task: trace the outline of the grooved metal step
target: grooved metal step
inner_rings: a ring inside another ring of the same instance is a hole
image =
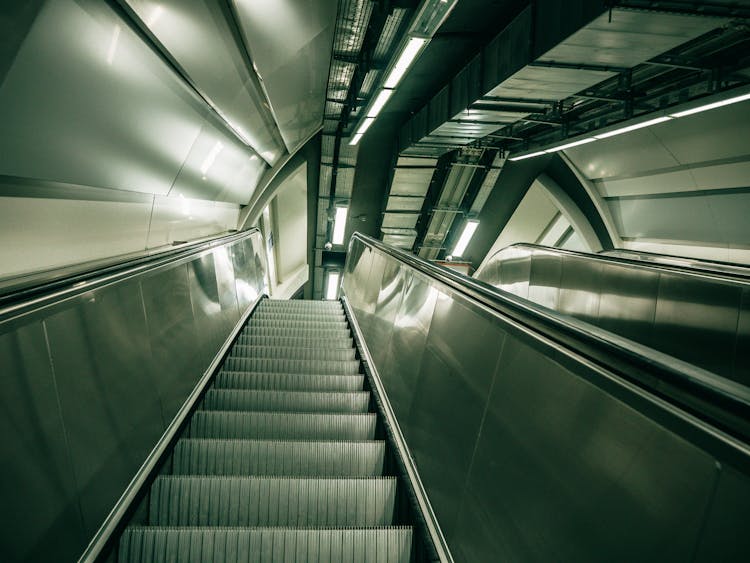
[[[319,391],[346,392],[361,391],[364,386],[364,375],[336,375],[332,376],[316,374],[251,373],[243,372],[222,372],[218,373],[213,388],[220,389],[245,389],[268,390],[305,391]]]
[[[242,336],[284,337],[307,338],[324,338],[332,340],[343,339],[351,339],[351,333],[349,329],[326,330],[324,329],[309,329],[282,327],[262,327],[256,326],[252,328],[248,327],[242,332]]]
[[[254,357],[265,358],[279,358],[309,360],[329,360],[340,361],[355,360],[356,356],[356,350],[352,348],[345,350],[319,349],[313,348],[298,348],[274,346],[275,347],[259,346],[250,346],[238,344],[234,346],[231,352],[231,357],[243,357],[250,358]]]
[[[267,319],[253,319],[252,316],[247,328],[252,329],[256,327],[261,328],[285,328],[296,329],[327,330],[343,330],[348,329],[348,323],[341,321],[334,321],[330,322],[315,320],[298,320],[271,318]]]
[[[322,374],[331,375],[353,375],[359,373],[360,362],[355,360],[349,361],[313,360],[295,360],[276,358],[244,358],[228,357],[222,368],[229,371],[265,372]]]
[[[266,307],[291,308],[324,309],[341,309],[343,305],[338,301],[313,301],[291,300],[264,299],[261,303],[261,306]]]
[[[191,528],[131,527],[125,531],[120,544],[118,562],[123,563],[204,563],[208,562],[237,563],[350,563],[409,563],[411,554],[412,530],[406,527],[392,527],[372,529],[246,528]]]
[[[325,392],[262,391],[254,390],[211,389],[206,393],[202,407],[206,410],[237,411],[270,411],[301,412],[335,412],[366,413],[368,408],[370,392],[335,393]]]
[[[372,413],[362,414],[323,414],[311,413],[241,412],[195,411],[185,434],[186,437],[200,438],[255,439],[370,440],[375,437],[376,415]]]
[[[171,562],[330,561],[393,563],[411,562],[413,529],[393,526],[397,478],[384,476],[386,442],[374,440],[378,415],[369,412],[370,398],[346,317],[340,302],[262,301],[250,318],[171,453],[170,461],[150,485],[146,518],[150,526],[129,526],[120,537],[119,563]]]
[[[173,475],[260,475],[267,476],[374,477],[383,474],[385,443],[381,441],[353,442],[313,441],[224,440],[193,439],[182,439],[176,445],[173,456]]]
[[[347,322],[343,312],[339,313],[331,312],[323,313],[309,312],[294,312],[263,310],[259,310],[253,314],[253,319],[257,320],[261,319],[265,320],[278,319],[300,320],[330,322]]]
[[[310,527],[348,526],[353,527],[388,526],[393,522],[396,478],[382,478],[353,479],[341,478],[247,477],[158,476],[152,484],[149,507],[150,525],[163,526],[277,526]]]
[[[247,333],[239,336],[236,342],[237,345],[246,346],[275,346],[286,347],[328,349],[349,349],[353,348],[353,339],[349,337],[333,339],[323,337],[271,336],[264,336]]]

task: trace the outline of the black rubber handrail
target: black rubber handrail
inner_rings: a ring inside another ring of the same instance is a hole
[[[475,279],[464,276],[450,269],[435,265],[402,250],[386,245],[380,241],[359,233],[354,233],[350,245],[357,241],[376,249],[446,286],[503,318],[507,318],[599,365],[608,371],[673,404],[745,443],[750,442],[750,389],[740,384],[577,319],[563,315]]]
[[[211,249],[247,238],[258,232],[257,227],[247,230],[179,247],[154,254],[121,260],[79,271],[60,277],[55,275],[58,270],[51,271],[46,279],[38,280],[28,283],[20,283],[9,287],[7,292],[0,296],[0,322],[30,308],[50,303],[88,291],[96,287],[135,275],[144,273],[187,258]]]

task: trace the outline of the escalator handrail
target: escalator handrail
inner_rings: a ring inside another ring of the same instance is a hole
[[[357,232],[352,235],[349,250],[355,240],[376,249],[450,288],[454,291],[481,305],[496,316],[512,320],[524,327],[532,334],[539,334],[588,359],[645,390],[661,397],[698,417],[718,426],[726,432],[746,442],[750,437],[750,432],[736,428],[736,421],[750,421],[750,389],[740,384],[577,319],[563,315],[485,283],[462,275],[452,270],[428,262],[408,252],[389,246],[378,240]],[[702,405],[712,407],[707,410],[697,409],[693,403],[648,380],[638,374],[651,376],[653,381],[669,383]]]
[[[78,271],[63,277],[14,288],[9,292],[0,296],[0,322],[1,322],[35,308],[73,297],[101,286],[146,273],[189,258],[215,248],[248,238],[261,231],[254,227],[249,229],[154,254],[127,259],[86,270]]]
[[[738,265],[731,270],[725,269],[719,269],[719,266],[729,267],[729,264],[716,263],[717,268],[711,268],[712,263],[707,261],[699,261],[694,268],[675,264],[670,264],[653,260],[641,260],[603,253],[593,254],[564,249],[550,247],[529,243],[515,243],[493,253],[486,262],[492,261],[495,257],[505,252],[509,249],[523,249],[579,258],[606,263],[652,271],[662,271],[695,277],[710,282],[728,282],[740,284],[750,284],[750,269]],[[683,260],[692,260],[687,258]]]
[[[711,274],[725,275],[733,279],[750,280],[750,265],[698,258],[656,253],[638,250],[621,249],[601,250],[598,255],[606,257],[617,258],[636,262],[676,268],[686,272],[703,272]],[[677,262],[689,263],[689,265],[681,265]]]

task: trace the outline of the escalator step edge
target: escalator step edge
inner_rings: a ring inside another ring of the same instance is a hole
[[[189,528],[133,527],[126,530],[120,543],[118,563],[164,563],[178,561],[182,563],[216,562],[237,563],[298,563],[309,562],[408,563],[410,559],[412,538],[412,529],[407,527],[394,527],[370,529],[246,528]]]

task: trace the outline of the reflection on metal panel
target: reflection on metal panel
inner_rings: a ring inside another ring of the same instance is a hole
[[[92,536],[160,436],[165,426],[158,393],[143,393],[160,374],[152,371],[149,354],[149,336],[138,282],[132,280],[98,292],[93,296],[86,294],[50,312],[45,322],[55,374],[57,388],[86,534]]]
[[[282,136],[289,152],[293,153],[305,139],[322,124],[337,7],[337,3],[329,0],[235,0],[235,4],[248,48],[266,89]]]
[[[0,411],[0,433],[2,437],[3,505],[13,516],[6,519],[1,530],[3,558],[10,561],[45,560],[45,550],[54,545],[54,558],[61,560],[74,560],[81,551],[87,537],[84,533],[77,499],[78,493],[66,443],[65,426],[60,412],[56,389],[42,321],[30,317],[4,329],[0,335],[0,382],[2,407]]]
[[[474,277],[498,288],[595,325],[728,378],[750,385],[750,376],[745,358],[746,347],[739,346],[750,338],[750,327],[743,309],[743,297],[750,293],[750,283],[719,276],[706,276],[680,269],[668,270],[641,261],[610,259],[600,256],[563,251],[529,245],[513,245],[487,259]]]
[[[261,160],[228,130],[213,130],[206,105],[150,47],[106,3],[62,1],[44,3],[0,88],[0,113],[4,133],[0,139],[0,174],[69,183],[110,190],[114,189],[162,195],[168,194],[179,174],[179,190],[194,197],[245,202],[258,181],[258,168],[266,167],[262,162],[250,163],[251,157]]]
[[[264,97],[259,85],[241,52],[242,46],[233,41],[231,28],[218,3],[201,0],[193,2],[140,0],[126,0],[153,33],[170,52],[200,90],[247,143],[272,166],[285,150],[272,116],[264,103]]]
[[[738,454],[741,460],[708,445],[716,429],[701,427],[653,397],[637,391],[572,352],[473,302],[471,298],[355,237],[351,245],[344,276],[344,292],[365,341],[451,552],[456,561],[612,561],[713,559],[740,561],[746,556],[743,511],[750,495],[746,453]],[[571,276],[553,267],[565,285]]]
[[[14,515],[0,530],[3,560],[72,561],[80,555],[199,378],[241,316],[265,289],[265,260],[260,233],[255,233],[151,272],[104,285],[58,303],[4,318],[0,323],[0,398],[0,434],[3,438],[2,481],[10,485],[3,495],[4,509]]]

